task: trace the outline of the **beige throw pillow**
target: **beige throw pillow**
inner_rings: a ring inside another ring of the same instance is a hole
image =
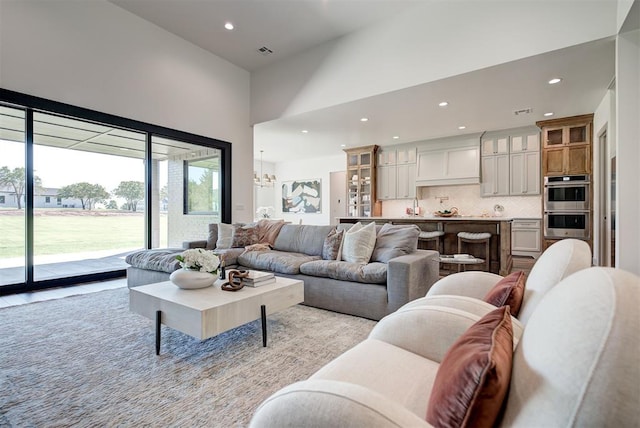
[[[234,226],[230,224],[218,223],[218,238],[216,244],[216,249],[227,249],[232,247],[234,231]]]
[[[364,264],[368,263],[371,257],[376,241],[376,230],[375,223],[371,222],[365,226],[358,222],[349,229],[344,236],[343,241],[341,258],[345,261],[353,263]]]

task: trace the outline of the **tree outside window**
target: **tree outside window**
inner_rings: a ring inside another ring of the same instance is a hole
[[[219,215],[220,209],[220,158],[216,156],[210,158],[187,161],[184,162],[185,184],[185,214],[208,214]]]

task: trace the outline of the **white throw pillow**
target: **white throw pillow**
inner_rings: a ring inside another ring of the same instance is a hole
[[[218,223],[218,239],[216,243],[216,249],[226,249],[231,248],[233,241],[234,230],[234,226],[229,224]]]
[[[344,236],[341,256],[342,260],[353,263],[365,264],[368,263],[375,247],[376,239],[376,224],[372,222],[364,226],[358,222],[349,229]]]

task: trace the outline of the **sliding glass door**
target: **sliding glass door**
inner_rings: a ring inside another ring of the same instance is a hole
[[[34,147],[33,151],[34,189],[34,281],[126,269],[124,258],[128,252],[144,247],[145,154],[145,134],[96,123],[44,113],[36,112],[34,116]]]
[[[125,258],[130,252],[146,248],[181,247],[184,241],[207,239],[208,223],[231,222],[231,191],[230,184],[231,144],[195,135],[83,109],[0,89],[0,294],[124,276],[126,267]]]
[[[25,281],[25,262],[26,248],[25,241],[26,231],[25,208],[26,175],[25,162],[25,111],[0,105],[0,287]]]

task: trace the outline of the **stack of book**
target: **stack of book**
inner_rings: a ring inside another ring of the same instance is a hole
[[[276,279],[274,273],[257,271],[248,271],[248,276],[242,279],[244,285],[250,287],[256,287],[273,283],[277,280]]]

